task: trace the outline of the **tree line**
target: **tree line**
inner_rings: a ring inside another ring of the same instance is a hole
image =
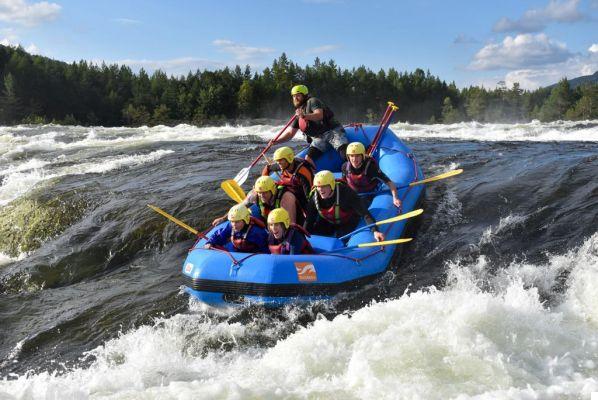
[[[249,66],[190,72],[185,76],[170,76],[159,70],[149,75],[143,68],[136,74],[126,65],[97,65],[83,61],[67,63],[28,53],[20,47],[0,46],[0,125],[10,125],[20,123],[49,123],[114,126],[131,126],[186,123],[203,125],[262,118],[286,118],[293,112],[289,91],[294,84],[305,83],[312,93],[329,105],[341,122],[378,122],[389,100],[400,106],[394,120],[416,123],[453,123],[462,121],[497,122],[525,122],[536,118],[542,121],[598,119],[598,83],[586,84],[573,89],[565,78],[552,88],[542,88],[532,91],[523,90],[515,83],[512,88],[500,87],[492,90],[473,86],[462,89],[420,69],[410,72],[399,72],[393,68],[376,72],[365,67],[342,69],[333,61],[323,62],[317,57],[313,64],[302,67],[288,59],[284,53],[262,72],[252,72]]]

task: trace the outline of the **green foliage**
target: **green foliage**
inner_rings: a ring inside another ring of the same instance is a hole
[[[337,119],[344,123],[364,121],[375,123],[379,121],[388,100],[400,106],[394,120],[416,123],[456,122],[473,120],[483,122],[522,122],[537,118],[544,120],[596,118],[596,83],[571,90],[566,79],[551,89],[542,88],[534,91],[523,91],[516,83],[510,89],[503,86],[493,90],[477,87],[458,89],[454,83],[447,83],[419,68],[412,72],[400,72],[392,68],[375,72],[364,66],[343,70],[332,60],[325,62],[316,57],[313,64],[302,67],[291,61],[284,53],[262,72],[252,74],[249,67],[196,72],[178,77],[169,76],[160,70],[149,75],[142,69],[135,75],[128,66],[90,64],[84,61],[70,64],[27,53],[21,48],[0,46],[0,124],[57,122],[63,124],[118,126],[124,125],[133,126],[192,122],[200,125],[221,123],[239,118],[287,118],[293,112],[289,91],[294,84],[305,83],[313,95],[321,98],[334,112]]]
[[[13,201],[0,209],[0,251],[10,256],[14,257],[23,252],[29,252],[35,250],[45,241],[61,233],[69,226],[80,218],[88,208],[88,202],[75,192],[65,193],[59,198],[45,198],[41,190],[28,196]]]
[[[573,95],[567,79],[562,79],[551,91],[550,95],[541,108],[539,116],[542,121],[552,121],[563,118],[563,117],[572,104]]]

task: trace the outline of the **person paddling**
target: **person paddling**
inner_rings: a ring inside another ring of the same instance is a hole
[[[241,204],[237,204],[230,209],[227,217],[229,222],[224,227],[217,230],[209,236],[204,248],[209,249],[215,246],[232,248],[233,251],[255,253],[268,253],[267,240],[268,235],[265,229],[265,224],[257,218],[252,217],[248,208]]]
[[[274,209],[281,207],[286,209],[290,216],[291,222],[296,223],[303,223],[304,219],[304,215],[303,208],[292,190],[288,190],[285,186],[279,185],[269,176],[261,176],[256,181],[252,190],[247,195],[241,204],[249,208],[253,205],[257,205],[259,207],[261,219],[266,222],[269,212]],[[227,215],[217,218],[212,222],[212,226],[218,225],[227,219]]]
[[[278,208],[271,211],[268,216],[268,246],[271,254],[281,254],[285,255],[302,254],[314,254],[314,251],[310,243],[307,239],[308,233],[302,226],[294,224],[290,220],[288,212],[283,208]]]
[[[306,221],[304,226],[310,233],[322,235],[339,237],[353,231],[359,223],[361,216],[365,219],[366,224],[374,224],[375,220],[356,192],[345,184],[336,181],[332,172],[324,170],[317,173],[314,178],[314,187],[310,196],[307,209]],[[384,241],[385,237],[383,233],[378,231],[378,227],[374,226],[371,229],[377,241]]]
[[[282,186],[284,189],[293,193],[298,201],[302,209],[305,209],[309,193],[313,182],[314,172],[314,168],[312,164],[306,160],[295,156],[294,151],[289,147],[285,146],[277,149],[273,154],[273,158],[276,164],[272,164],[266,165],[262,171],[263,176],[269,175],[273,172],[280,172],[280,178],[277,182],[278,187]]]
[[[381,170],[377,162],[373,158],[366,155],[365,146],[359,142],[351,142],[347,148],[347,153],[348,161],[344,163],[341,169],[343,177],[349,187],[358,193],[368,193],[376,190],[380,183],[384,183],[389,187],[393,197],[393,204],[397,207],[401,208],[401,200],[399,199],[396,185]],[[373,198],[373,195],[363,199],[369,204]]]
[[[296,119],[290,127],[276,140],[271,140],[271,144],[283,143],[293,138],[299,129],[305,134],[310,145],[306,159],[314,164],[317,159],[331,147],[338,151],[342,159],[346,159],[345,153],[348,142],[344,128],[334,117],[333,112],[319,99],[309,95],[309,89],[304,85],[297,85],[292,88],[291,93],[293,104],[296,110]]]

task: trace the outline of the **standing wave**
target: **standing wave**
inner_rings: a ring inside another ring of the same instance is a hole
[[[123,334],[86,354],[96,360],[87,368],[75,368],[63,374],[25,374],[0,383],[0,391],[10,398],[44,398],[48,397],[177,399],[184,398],[365,398],[462,399],[474,398],[545,399],[588,398],[592,391],[598,391],[598,297],[594,289],[598,283],[598,236],[597,232],[578,247],[562,254],[549,256],[547,263],[539,265],[516,263],[494,274],[483,256],[469,263],[447,262],[447,285],[442,289],[428,287],[393,300],[373,303],[352,313],[341,314],[330,320],[316,317],[312,323],[266,349],[243,345],[246,338],[255,334],[256,325],[238,323],[231,319],[211,319],[204,314],[180,314]],[[539,293],[557,286],[558,277],[564,270],[570,274],[566,290],[556,294],[560,300],[553,306],[547,306]],[[275,326],[263,334],[279,335],[281,328]],[[217,349],[206,353],[206,348],[215,344]]]

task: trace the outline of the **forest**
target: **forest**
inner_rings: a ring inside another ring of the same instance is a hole
[[[98,65],[83,61],[68,63],[27,53],[22,47],[0,46],[0,125],[56,123],[66,125],[136,126],[194,124],[198,126],[248,122],[258,118],[279,119],[287,118],[293,111],[289,91],[294,84],[302,83],[310,87],[310,94],[322,99],[334,112],[336,117],[344,124],[355,122],[377,122],[385,109],[387,101],[393,101],[399,108],[394,120],[413,123],[454,123],[464,121],[493,122],[513,122],[598,119],[598,84],[594,82],[573,88],[565,78],[550,88],[541,88],[531,91],[521,89],[517,83],[508,88],[503,85],[495,89],[471,86],[461,89],[420,68],[410,72],[400,72],[393,68],[375,72],[365,66],[344,70],[332,60],[324,62],[317,57],[312,65],[301,66],[288,59],[284,53],[260,72],[251,71],[250,66],[190,72],[185,76],[170,76],[159,70],[149,74],[142,68],[137,74],[125,65]]]

